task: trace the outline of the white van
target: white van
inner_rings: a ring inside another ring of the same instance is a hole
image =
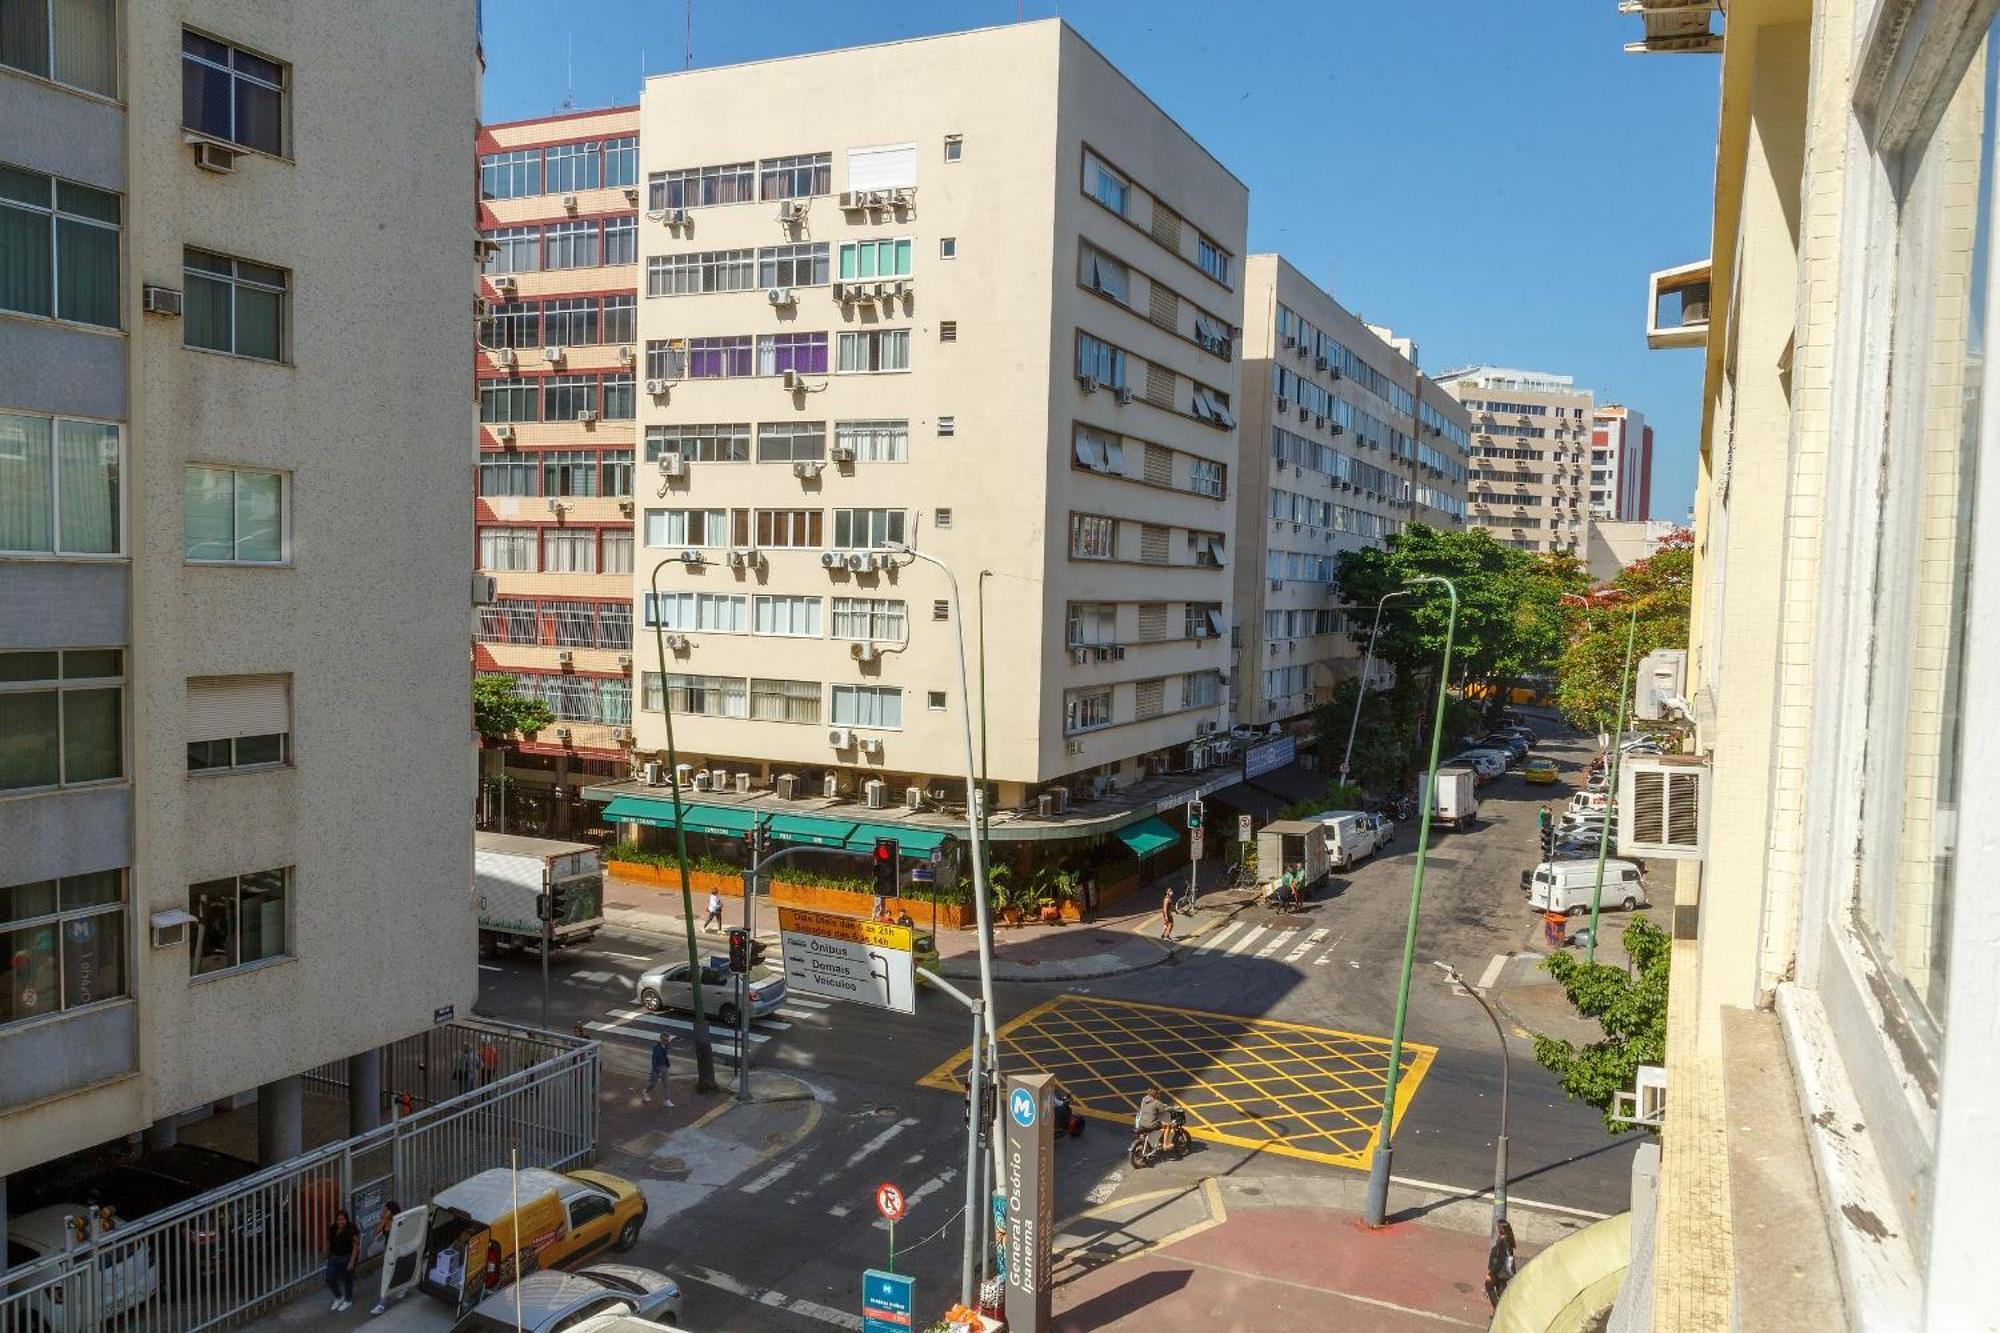
[[[147,1245],[118,1245],[115,1221],[112,1232],[98,1232],[105,1246],[98,1260],[99,1284],[95,1314],[79,1310],[75,1318],[64,1309],[65,1290],[73,1306],[86,1294],[77,1280],[40,1286],[24,1278],[16,1287],[32,1293],[8,1309],[17,1310],[25,1320],[23,1327],[66,1333],[86,1327],[96,1328],[101,1318],[107,1326],[123,1322],[113,1319],[153,1299],[159,1283]],[[45,1207],[6,1220],[6,1260],[0,1271],[35,1262],[84,1242],[71,1236],[68,1219],[88,1219],[93,1211],[85,1205],[71,1203]]]
[[[1374,855],[1379,850],[1380,840],[1375,820],[1365,813],[1357,811],[1325,811],[1309,818],[1322,825],[1324,839],[1331,864],[1334,869],[1345,871],[1364,858]]]
[[[1536,866],[1530,879],[1528,904],[1538,912],[1556,911],[1571,916],[1585,915],[1590,911],[1597,878],[1597,863],[1593,860],[1544,862]],[[1628,861],[1612,859],[1605,862],[1601,907],[1630,911],[1649,904],[1639,868]]]
[[[1573,812],[1602,811],[1611,803],[1608,793],[1601,791],[1579,791],[1572,795],[1568,808]]]

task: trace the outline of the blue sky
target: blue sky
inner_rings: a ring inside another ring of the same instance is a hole
[[[1691,498],[1699,424],[1700,353],[1647,350],[1643,334],[1646,273],[1707,254],[1718,70],[1715,56],[1626,56],[1621,47],[1639,28],[1609,0],[1063,0],[881,0],[861,7],[814,0],[694,0],[694,62],[711,65],[1002,23],[1060,13],[1250,186],[1250,249],[1277,250],[1357,313],[1417,338],[1426,370],[1483,362],[1572,374],[1600,396],[1641,409],[1656,429],[1653,516],[1682,519]],[[542,0],[487,0],[485,115],[496,121],[556,112],[567,92],[564,51],[573,42],[575,106],[634,102],[642,72],[682,67],[684,0],[604,0],[555,7]]]

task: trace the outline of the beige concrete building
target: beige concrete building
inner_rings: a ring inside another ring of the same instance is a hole
[[[1651,477],[1653,458],[1653,430],[1639,411],[1616,403],[1598,406],[1593,412],[1588,497],[1591,518],[1602,521],[1643,522],[1651,517]]]
[[[0,67],[0,204],[8,235],[61,238],[45,249],[13,250],[0,280],[0,1176],[144,1130],[171,1139],[177,1117],[254,1094],[265,1157],[298,1150],[301,1072],[348,1057],[365,1084],[379,1045],[429,1027],[439,1006],[468,1006],[476,991],[471,918],[466,554],[472,539],[464,442],[473,426],[463,378],[473,240],[459,193],[477,106],[474,0],[370,10],[269,0],[46,5],[8,5]]]
[[[1334,559],[1343,550],[1378,544],[1410,522],[1453,530],[1465,522],[1470,419],[1461,404],[1416,367],[1414,342],[1362,322],[1277,254],[1250,256],[1245,291],[1243,428],[1237,465],[1235,602],[1238,667],[1231,690],[1238,721],[1261,726],[1307,713],[1332,685],[1359,673],[1361,662],[1334,577]],[[1372,620],[1372,609],[1358,612],[1364,626]]]
[[[1468,502],[1470,525],[1488,530],[1500,543],[1535,552],[1583,555],[1588,520],[1589,460],[1593,394],[1575,387],[1572,377],[1481,365],[1440,375],[1439,382],[1462,402],[1472,418],[1473,443]]]
[[[649,78],[640,106],[643,201],[637,568],[640,692],[633,724],[637,758],[664,758],[657,614],[681,761],[767,792],[787,775],[818,800],[829,782],[849,799],[963,801],[962,716],[987,732],[998,806],[1021,807],[1053,783],[1084,797],[1187,762],[1190,743],[1226,725],[1232,560],[1231,465],[1236,458],[1246,188],[1071,28],[1051,21]],[[901,542],[947,564],[964,592],[955,608],[943,572],[894,551]],[[960,693],[959,638],[973,654],[973,699]]]

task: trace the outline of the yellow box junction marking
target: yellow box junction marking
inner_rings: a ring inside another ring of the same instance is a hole
[[[826,937],[908,952],[913,950],[913,928],[856,917],[781,906],[779,910],[780,931]]]
[[[1302,1024],[1067,993],[1043,1003],[1010,1020],[998,1033],[1004,1070],[1028,1067],[1054,1076],[1084,1116],[1129,1126],[1143,1091],[1155,1086],[1186,1110],[1189,1133],[1196,1139],[1366,1170],[1377,1139],[1389,1046],[1388,1038]],[[1399,1124],[1436,1055],[1435,1046],[1405,1041],[1395,1116]],[[969,1051],[963,1050],[918,1081],[920,1086],[962,1093]]]

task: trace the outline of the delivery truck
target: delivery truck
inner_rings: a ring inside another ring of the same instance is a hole
[[[1472,827],[1477,817],[1476,776],[1470,768],[1452,767],[1437,770],[1432,815],[1433,821],[1461,830]]]
[[[475,894],[478,912],[478,942],[481,956],[490,957],[506,949],[539,948],[543,926],[539,910],[545,894],[555,893],[563,909],[552,925],[551,947],[578,945],[591,939],[603,925],[603,871],[599,849],[589,844],[485,832],[475,833]]]
[[[1322,824],[1309,820],[1278,820],[1266,825],[1257,833],[1258,875],[1266,885],[1274,882],[1283,874],[1290,872],[1301,895],[1307,893],[1328,875],[1330,863]]]

